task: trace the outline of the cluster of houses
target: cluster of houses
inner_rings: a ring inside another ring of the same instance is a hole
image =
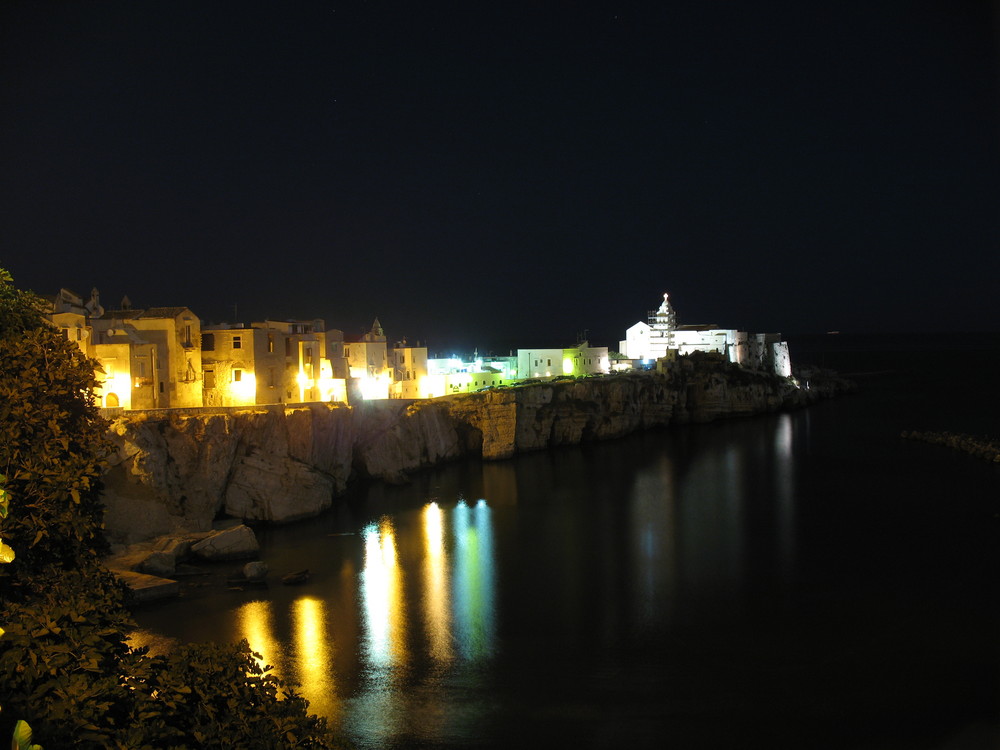
[[[661,308],[627,330],[620,354],[610,354],[607,347],[592,347],[585,341],[568,348],[518,350],[507,357],[429,358],[427,347],[401,341],[390,347],[377,317],[369,331],[355,339],[345,339],[342,330],[326,328],[324,320],[268,320],[246,324],[205,325],[188,307],[133,308],[126,296],[118,309],[104,310],[96,288],[88,299],[63,288],[50,302],[49,318],[66,338],[77,343],[84,355],[99,362],[97,397],[101,408],[140,409],[215,407],[324,401],[355,403],[359,400],[394,398],[430,398],[509,385],[526,380],[597,375],[634,367],[666,367],[679,354],[709,350],[745,366],[790,375],[787,347],[777,334],[754,335],[707,326],[679,326],[665,294]]]

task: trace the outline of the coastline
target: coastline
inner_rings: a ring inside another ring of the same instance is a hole
[[[470,456],[500,461],[516,454],[619,437],[654,427],[708,422],[801,407],[854,390],[855,384],[827,369],[804,368],[801,388],[788,379],[744,370],[710,358],[692,358],[668,373],[638,372],[572,381],[546,382],[429,400],[366,402],[354,407],[338,404],[314,404],[280,407],[130,413],[113,421],[110,432],[117,449],[104,479],[105,527],[114,552],[106,564],[116,570],[152,574],[164,582],[148,582],[154,595],[173,596],[175,572],[190,558],[191,546],[239,527],[253,534],[245,524],[282,523],[318,516],[359,482],[374,480],[403,484],[413,472]],[[247,540],[244,547],[217,559],[251,559],[256,554],[255,542]]]

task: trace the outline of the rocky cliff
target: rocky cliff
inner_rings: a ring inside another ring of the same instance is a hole
[[[668,374],[641,373],[534,384],[429,400],[365,402],[354,407],[338,404],[131,412],[113,422],[109,431],[117,449],[105,478],[106,528],[112,541],[127,544],[170,532],[208,529],[219,516],[279,522],[315,515],[331,505],[352,479],[370,477],[397,482],[414,470],[472,454],[491,460],[548,447],[614,438],[649,427],[760,413],[811,399],[784,379],[748,372],[721,362],[684,360]]]

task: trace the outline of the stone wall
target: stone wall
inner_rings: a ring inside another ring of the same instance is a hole
[[[208,529],[219,516],[279,522],[316,515],[331,505],[352,480],[366,477],[403,482],[407,473],[468,455],[492,460],[508,458],[517,453],[616,437],[651,427],[762,413],[806,397],[786,380],[743,370],[723,362],[683,358],[669,374],[642,373],[535,384],[427,400],[365,402],[357,406],[323,403],[245,408],[128,412],[113,421],[109,432],[117,448],[105,479],[106,530],[112,542],[128,544],[164,534]]]

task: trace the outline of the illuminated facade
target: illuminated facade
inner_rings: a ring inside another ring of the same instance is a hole
[[[139,409],[201,406],[203,401],[200,329],[200,319],[187,307],[164,307],[133,309],[125,297],[121,309],[108,311],[99,317],[90,317],[95,345],[128,342],[132,351],[131,364],[135,366],[131,374],[134,386],[131,408]]]
[[[390,397],[408,399],[425,398],[426,389],[428,385],[428,365],[427,348],[418,346],[407,346],[405,340],[394,348],[392,352],[393,372],[393,381],[390,388]]]
[[[361,397],[367,400],[388,398],[393,371],[389,368],[386,338],[380,322],[376,317],[371,329],[356,340],[344,342],[344,352],[348,365],[350,378],[356,381],[355,386]]]
[[[457,357],[428,359],[428,374],[423,389],[423,398],[428,398],[472,392],[487,388],[510,384],[517,374],[509,369],[510,363],[504,358],[493,358],[488,362],[476,356],[469,362]]]
[[[517,349],[518,365],[518,373],[520,378],[543,378],[552,377],[563,374],[563,349]]]
[[[592,347],[585,341],[574,347],[563,350],[562,375],[582,376],[592,374],[607,374],[610,370],[608,347]]]
[[[647,364],[699,351],[719,353],[729,361],[753,369],[768,370],[784,377],[791,377],[791,368],[787,342],[781,341],[780,334],[751,334],[733,329],[721,329],[714,325],[677,325],[676,315],[665,292],[660,308],[648,313],[647,322],[638,322],[626,330],[626,338],[619,343],[620,350],[627,359]]]
[[[98,362],[96,398],[99,406],[107,408],[142,409],[201,406],[202,392],[199,318],[186,307],[168,307],[133,309],[126,297],[120,310],[105,311],[100,303],[98,290],[94,289],[88,302],[69,290],[63,289],[50,300],[49,320],[63,331],[64,336],[78,344],[82,353]]]
[[[318,319],[310,321],[266,321],[254,323],[249,328],[242,325],[207,326],[203,331],[204,401],[205,406],[231,406],[319,401],[346,401],[346,385],[347,363],[343,355],[343,336],[339,330],[326,331],[324,322]]]

